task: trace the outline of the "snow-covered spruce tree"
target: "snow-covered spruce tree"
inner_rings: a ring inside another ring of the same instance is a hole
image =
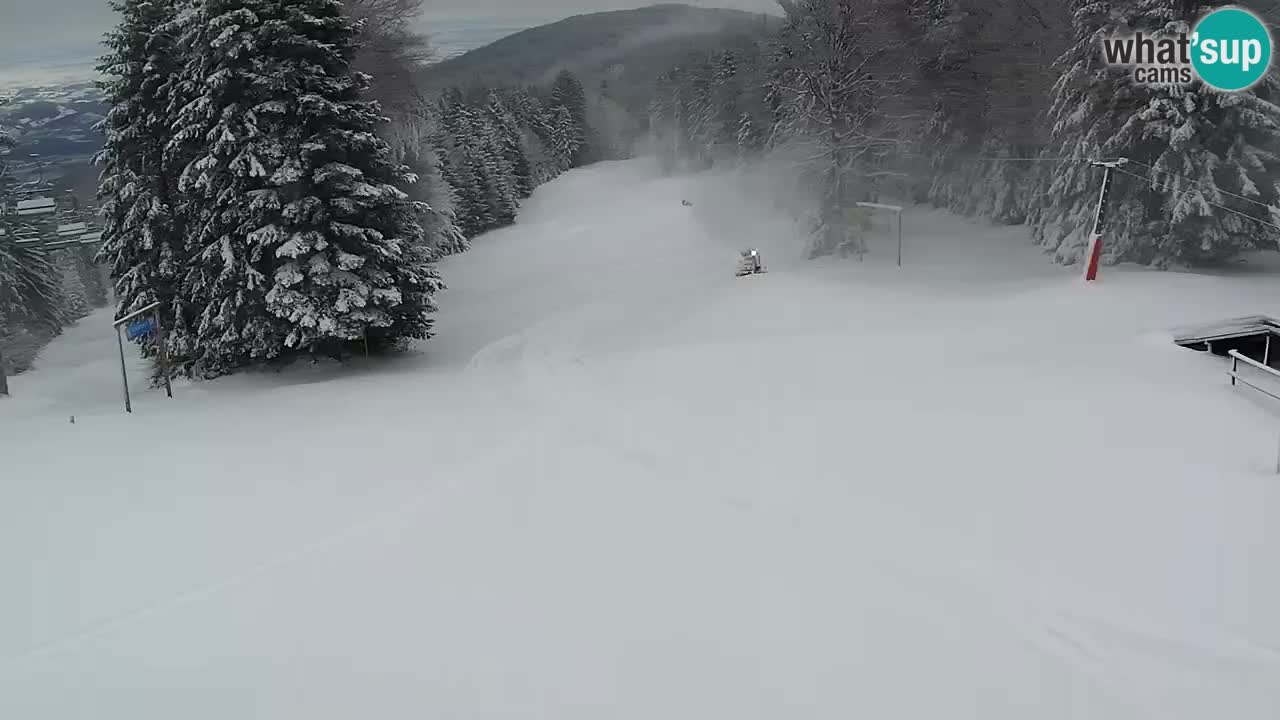
[[[574,166],[574,158],[578,157],[583,147],[582,133],[567,107],[563,105],[553,105],[550,109],[550,117],[549,121],[551,138],[550,149],[560,171],[564,171]]]
[[[95,159],[102,167],[99,195],[104,201],[103,245],[98,257],[110,270],[116,302],[117,318],[160,301],[160,314],[165,325],[169,356],[180,359],[191,353],[189,324],[193,312],[178,290],[181,275],[189,257],[183,227],[177,184],[187,147],[170,152],[175,112],[184,99],[176,93],[181,63],[175,44],[180,27],[176,12],[187,4],[166,0],[120,0],[112,5],[120,19],[106,39],[107,51],[97,68],[105,77],[102,83],[110,109],[101,125],[106,141]],[[143,352],[151,356],[157,350],[149,340],[143,344]]]
[[[816,195],[816,218],[811,236],[810,255],[862,252],[862,232],[869,220],[855,202],[871,199],[877,172],[884,158],[902,145],[883,107],[898,94],[897,62],[891,53],[902,45],[895,41],[888,14],[898,9],[885,0],[780,0],[786,19],[774,45],[772,90],[778,94],[780,113],[774,134],[775,144],[789,146],[804,159],[799,170]]]
[[[771,82],[772,67],[766,52],[767,44],[762,42],[754,44],[741,54],[741,62],[738,71],[742,78],[743,95],[738,101],[739,113],[735,136],[736,151],[739,159],[755,157],[763,153],[768,144],[779,113],[778,98],[775,84]]]
[[[960,213],[983,215],[1002,222],[1023,222],[1034,188],[1036,162],[995,160],[989,158],[1029,158],[1039,153],[1043,142],[1043,117],[1053,80],[1052,60],[1068,47],[1060,40],[1070,27],[1069,16],[1058,0],[920,0],[912,17],[917,66],[916,93],[929,101],[923,113],[927,118],[903,167],[912,169],[915,180],[910,195]]]
[[[45,251],[31,244],[20,243],[18,233],[23,230],[16,216],[4,211],[11,205],[13,184],[8,165],[8,155],[15,143],[7,134],[0,132],[0,360],[6,371],[21,371],[26,369],[38,350],[51,338],[59,333],[67,321],[63,311],[59,273]]]
[[[560,133],[571,128],[571,139],[568,143],[576,147],[569,161],[569,167],[576,167],[590,161],[592,153],[590,131],[587,121],[587,103],[584,88],[575,75],[568,70],[564,70],[557,75],[551,88],[552,109],[564,108],[571,119],[571,125],[563,126],[557,119],[557,128]]]
[[[681,113],[684,123],[685,137],[688,141],[686,157],[694,169],[707,169],[713,164],[713,147],[717,130],[713,95],[715,68],[711,58],[704,54],[699,54],[695,59],[691,59],[686,67],[686,92],[680,93],[684,106]]]
[[[390,140],[396,159],[406,165],[418,180],[406,189],[410,199],[425,206],[421,220],[426,244],[442,257],[465,251],[469,246],[468,240],[458,226],[453,191],[444,177],[442,157],[439,152],[441,135],[436,127],[438,121],[426,107],[421,107],[416,113],[395,124],[390,133]]]
[[[61,287],[62,277],[54,263],[45,251],[33,245],[17,242],[11,226],[0,233],[0,354],[8,358],[9,367],[15,370],[25,369],[38,350],[50,339],[60,333],[69,319],[65,312],[64,294]]]
[[[468,160],[466,145],[468,137],[461,132],[466,114],[470,112],[463,102],[460,91],[451,87],[443,93],[437,104],[435,113],[439,123],[434,129],[433,139],[442,177],[450,189],[457,224],[464,237],[470,238],[478,233],[479,200],[481,193],[479,182]]]
[[[188,59],[182,75],[198,92],[197,99],[180,109],[178,124],[198,131],[208,143],[185,168],[179,187],[191,196],[189,238],[195,252],[181,291],[202,308],[195,331],[195,373],[210,377],[256,363],[313,354],[338,356],[367,347],[376,350],[430,334],[433,294],[442,287],[418,218],[423,209],[396,186],[414,180],[404,167],[394,162],[388,144],[374,132],[382,121],[377,104],[362,98],[369,78],[350,69],[357,31],[337,0],[203,0],[186,19],[182,47]]]
[[[614,97],[607,79],[601,81],[597,92],[588,99],[587,122],[592,129],[596,142],[595,154],[598,160],[613,160],[631,157],[631,147],[639,132],[638,120]]]
[[[504,129],[499,119],[488,113],[484,107],[476,106],[473,116],[475,123],[474,137],[477,141],[470,146],[473,152],[472,158],[484,189],[484,201],[488,207],[488,216],[492,219],[489,228],[502,227],[513,223],[518,211],[520,197],[516,172],[504,141]]]
[[[171,302],[174,292],[178,266],[181,262],[181,240],[173,231],[173,219],[167,196],[172,188],[166,183],[172,170],[164,161],[164,150],[170,135],[167,99],[161,92],[179,71],[168,24],[173,18],[175,4],[161,0],[122,0],[111,5],[120,17],[117,27],[106,37],[107,52],[97,69],[107,77],[101,84],[111,108],[101,126],[107,138],[96,159],[104,167],[100,192],[105,201],[102,258],[110,265],[121,316],[154,301]]]
[[[110,302],[109,287],[103,272],[103,268],[95,262],[95,253],[86,247],[81,246],[73,248],[74,263],[80,277],[80,281],[85,290],[86,299],[90,306],[94,308],[106,307]]]
[[[916,10],[914,31],[916,35],[918,92],[928,99],[927,115],[911,157],[906,158],[906,164],[914,169],[920,184],[912,189],[912,196],[957,212],[968,213],[974,189],[973,157],[977,155],[986,130],[986,112],[989,100],[989,84],[978,75],[977,65],[980,58],[995,51],[982,29],[993,20],[994,12],[1008,8],[991,8],[991,0],[926,0]]]
[[[1198,84],[1189,88],[1137,86],[1124,70],[1107,68],[1099,50],[1099,38],[1104,35],[1187,31],[1205,12],[1227,3],[1172,0],[1131,0],[1109,4],[1080,0],[1074,3],[1075,44],[1060,60],[1063,73],[1054,90],[1052,152],[1071,158],[1057,167],[1047,185],[1047,206],[1032,214],[1037,240],[1054,252],[1057,259],[1067,263],[1081,258],[1090,231],[1101,172],[1087,165],[1087,159],[1125,156],[1136,162],[1125,169],[1144,178],[1120,175],[1113,187],[1107,231],[1106,258],[1112,261],[1131,261],[1158,266],[1216,264],[1253,247],[1275,247],[1280,237],[1273,229],[1235,213],[1271,220],[1266,209],[1236,196],[1272,206],[1277,200],[1275,180],[1280,163],[1280,108],[1275,104],[1280,87],[1273,72],[1251,91],[1233,94],[1220,93]]]
[[[680,97],[682,91],[683,75],[680,68],[674,68],[663,73],[656,79],[653,96],[647,108],[649,132],[649,141],[657,155],[660,166],[664,172],[671,172],[676,169],[679,163],[685,143],[682,139],[684,131],[681,115],[682,103]]]
[[[528,88],[520,88],[513,91],[509,100],[509,104],[523,137],[526,155],[529,159],[534,187],[549,181],[561,173],[563,169],[551,151],[552,143],[552,129],[548,111],[535,92]]]
[[[989,79],[986,132],[979,154],[989,158],[1033,158],[1043,149],[1049,137],[1046,115],[1051,104],[1051,90],[1057,78],[1054,61],[1070,44],[1071,13],[1060,0],[1005,0],[1008,8],[984,27],[985,35],[997,37],[999,51],[980,57],[976,64],[978,72]],[[1038,179],[1047,163],[1027,160],[983,160],[974,173],[984,181],[976,184],[981,191],[973,211],[1001,223],[1024,223],[1034,203],[1038,202]]]
[[[713,59],[710,98],[705,124],[705,133],[711,144],[709,154],[713,162],[735,156],[742,116],[741,103],[743,96],[743,81],[740,72],[741,61],[735,52],[726,49]]]
[[[494,128],[487,120],[482,108],[475,108],[457,89],[446,93],[442,101],[444,125],[448,137],[445,144],[448,154],[446,177],[452,186],[457,199],[458,223],[468,238],[507,224],[514,219],[517,201],[508,170],[502,161]]]
[[[530,197],[535,187],[532,170],[517,121],[497,90],[493,90],[489,94],[484,111],[487,116],[488,123],[496,135],[497,150],[511,173],[511,183],[518,199]]]
[[[91,308],[76,257],[73,249],[60,249],[52,253],[52,260],[57,270],[59,281],[59,300],[63,317],[70,323],[89,315]]]

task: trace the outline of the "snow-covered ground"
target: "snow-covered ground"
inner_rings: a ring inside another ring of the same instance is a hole
[[[1280,419],[1266,399],[1229,386],[1223,360],[1174,347],[1170,327],[1280,310],[1280,277],[1260,272],[1213,276],[1108,268],[1092,287],[1030,248],[1022,228],[994,228],[923,209],[907,213],[905,268],[894,268],[892,242],[879,237],[866,260],[804,261],[791,221],[761,194],[726,176],[663,178],[643,160],[580,169],[539,190],[515,227],[487,235],[448,263],[438,338],[395,361],[248,375],[205,384],[177,383],[173,400],[142,388],[145,368],[134,362],[135,414],[121,412],[114,341],[104,315],[86,320],[47,350],[38,370],[12,380],[14,397],[0,402],[0,718],[264,719],[435,718],[582,720],[680,718],[1266,719],[1280,717],[1280,478],[1274,474]],[[736,250],[761,246],[770,274],[734,280]]]

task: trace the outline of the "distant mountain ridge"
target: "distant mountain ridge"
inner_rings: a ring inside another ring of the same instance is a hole
[[[590,88],[607,79],[616,98],[632,106],[645,100],[655,76],[684,60],[693,51],[719,48],[730,42],[759,37],[777,26],[777,17],[737,10],[694,7],[681,4],[660,4],[637,9],[583,14],[518,32],[424,69],[424,81],[430,90],[473,84],[497,85],[546,84],[561,70],[571,70]]]
[[[552,22],[557,18],[539,17],[525,18],[498,18],[431,20],[420,20],[415,28],[427,36],[432,55],[431,63],[440,62],[454,58],[508,36],[533,27]]]

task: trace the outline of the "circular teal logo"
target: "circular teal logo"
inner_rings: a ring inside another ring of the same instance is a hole
[[[1272,54],[1272,40],[1269,30],[1261,20],[1251,12],[1237,8],[1222,8],[1205,16],[1194,28],[1192,39],[1192,64],[1203,82],[1213,88],[1229,92],[1245,90],[1253,86],[1269,70]]]

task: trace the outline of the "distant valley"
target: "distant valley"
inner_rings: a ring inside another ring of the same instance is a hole
[[[415,29],[427,36],[434,57],[423,78],[430,89],[479,81],[500,85],[547,83],[559,69],[571,69],[592,87],[607,79],[614,97],[634,110],[644,107],[656,74],[682,61],[692,50],[759,35],[770,21],[765,17],[737,11],[708,9],[669,4],[631,10],[595,13],[562,19],[542,17],[420,20]],[[10,65],[0,70],[0,129],[18,140],[14,170],[19,181],[49,183],[54,192],[73,192],[88,202],[95,193],[98,171],[87,162],[101,145],[101,135],[94,127],[108,111],[96,83],[94,48],[88,48],[76,57],[61,57],[55,62]]]
[[[451,59],[521,31],[558,20],[553,17],[535,18],[504,18],[425,20],[419,21],[418,30],[426,36],[435,62]]]
[[[93,128],[105,117],[107,110],[102,93],[96,86],[95,48],[89,48],[78,55],[44,63],[12,64],[0,69],[0,132],[9,133],[18,143],[12,168],[18,182],[50,183],[54,191],[75,193],[85,202],[89,202],[96,192],[97,170],[88,162],[102,145],[101,133]],[[434,62],[446,60],[555,18],[488,18],[478,19],[422,20],[418,26],[419,31],[428,36]]]

